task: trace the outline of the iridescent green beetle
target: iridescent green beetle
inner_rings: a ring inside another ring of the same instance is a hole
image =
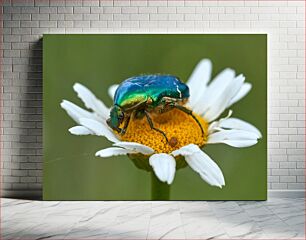
[[[120,84],[117,89],[114,96],[114,105],[111,109],[110,113],[110,117],[107,121],[107,124],[114,130],[123,135],[126,131],[132,114],[138,118],[146,117],[151,129],[160,132],[169,143],[167,136],[162,130],[155,128],[152,120],[150,116],[150,112],[161,113],[168,111],[174,108],[176,108],[192,116],[200,127],[203,135],[203,129],[197,118],[193,115],[192,111],[182,105],[188,100],[190,95],[188,86],[182,82],[177,77],[170,75],[141,75],[126,79]],[[124,122],[123,128],[118,127]]]

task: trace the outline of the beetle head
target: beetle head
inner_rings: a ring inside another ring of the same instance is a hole
[[[119,127],[122,122],[123,122],[124,118],[124,112],[120,106],[116,105],[112,107],[110,113],[110,117],[111,118],[107,119],[107,123],[109,127],[118,132],[122,131],[121,130]]]

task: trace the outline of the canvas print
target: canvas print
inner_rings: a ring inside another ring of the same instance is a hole
[[[43,197],[47,200],[266,200],[267,153],[266,140],[267,102],[266,92],[267,74],[267,36],[263,34],[121,34],[99,35],[44,35],[43,41],[44,115],[44,160]]]

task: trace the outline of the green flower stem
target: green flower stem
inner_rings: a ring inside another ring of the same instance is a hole
[[[155,172],[151,172],[151,200],[169,200],[170,194],[170,185],[169,185],[166,183],[161,182],[156,176],[154,173]]]

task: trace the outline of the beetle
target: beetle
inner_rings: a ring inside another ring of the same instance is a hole
[[[114,104],[110,112],[110,117],[107,121],[108,126],[122,135],[126,132],[130,120],[132,115],[137,118],[141,118],[146,117],[151,129],[157,131],[163,135],[168,143],[170,143],[165,133],[161,130],[155,127],[149,113],[161,113],[166,112],[174,108],[178,109],[193,117],[201,129],[202,134],[204,134],[203,128],[197,118],[194,116],[192,111],[184,106],[190,95],[188,86],[184,83],[180,81],[178,77],[171,75],[164,75],[156,74],[154,75],[145,75],[135,76],[127,79],[122,82],[115,91],[114,100]],[[119,126],[124,122],[123,129]]]

